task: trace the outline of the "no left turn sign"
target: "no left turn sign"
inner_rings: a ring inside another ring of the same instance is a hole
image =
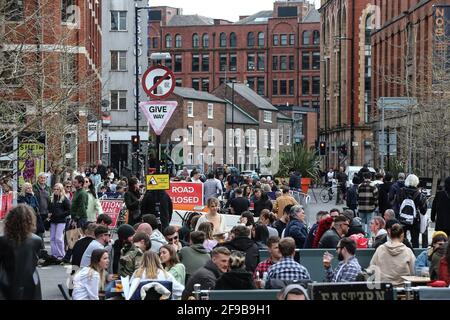
[[[148,69],[144,74],[142,80],[143,89],[149,97],[153,99],[157,99],[161,100],[166,98],[171,95],[174,90],[175,86],[175,77],[172,71],[168,68],[164,66],[155,66]]]

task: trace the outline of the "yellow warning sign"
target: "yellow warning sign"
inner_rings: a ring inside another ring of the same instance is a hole
[[[155,174],[151,175],[147,175],[146,178],[147,190],[169,190],[170,188],[170,178],[168,174]]]

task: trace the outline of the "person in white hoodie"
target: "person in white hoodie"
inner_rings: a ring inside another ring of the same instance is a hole
[[[175,278],[172,274],[165,270],[161,263],[159,256],[155,253],[151,251],[145,251],[140,267],[134,272],[132,277],[130,281],[131,286],[130,289],[130,296],[132,296],[134,291],[136,290],[141,282],[149,280],[164,281],[168,281],[172,282],[172,293],[173,299],[177,299],[181,298],[182,293],[184,289],[184,285],[180,284]]]
[[[411,276],[415,274],[414,271],[415,262],[416,258],[412,250],[403,244],[404,234],[404,230],[400,224],[394,224],[390,230],[388,230],[389,241],[377,248],[377,249],[370,263],[368,270],[375,272],[377,280],[379,279],[382,282],[389,282],[396,286],[402,285],[404,281],[401,276]]]

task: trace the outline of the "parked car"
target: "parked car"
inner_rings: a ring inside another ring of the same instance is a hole
[[[352,182],[354,175],[358,173],[363,167],[361,166],[350,166],[346,168],[345,172],[348,178],[347,181],[347,187],[350,188],[353,184]],[[375,168],[369,167],[369,171],[371,172],[373,178],[376,172]]]

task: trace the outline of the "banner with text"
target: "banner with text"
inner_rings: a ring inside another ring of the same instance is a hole
[[[101,205],[102,207],[103,213],[109,215],[112,219],[112,224],[108,227],[111,228],[115,228],[117,225],[118,218],[121,210],[123,206],[124,202],[123,200],[100,200]]]

